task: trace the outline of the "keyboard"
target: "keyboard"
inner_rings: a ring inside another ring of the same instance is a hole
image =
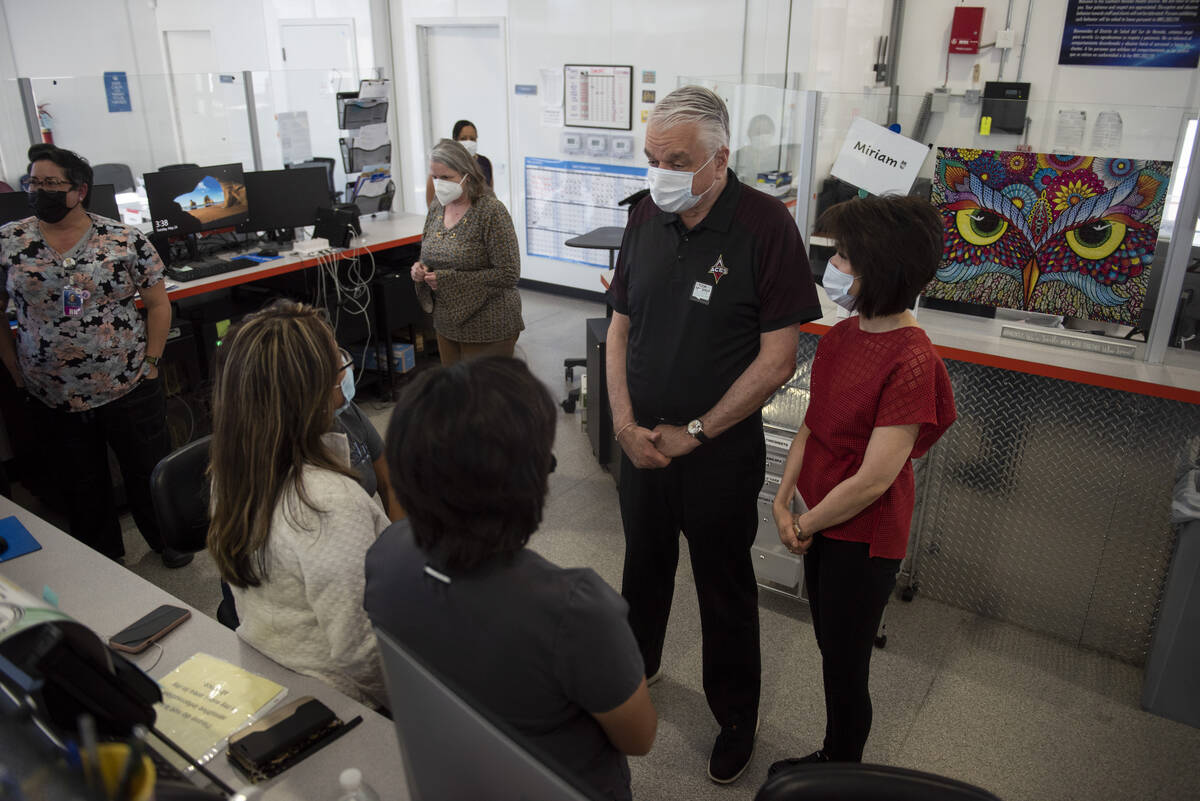
[[[184,282],[193,281],[236,270],[258,266],[260,262],[247,258],[236,258],[229,260],[215,259],[204,261],[197,261],[186,264],[167,266],[166,271],[167,275],[175,280]]]

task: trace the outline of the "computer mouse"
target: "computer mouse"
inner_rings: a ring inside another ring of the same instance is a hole
[[[0,537],[0,554],[5,553],[8,549],[8,544],[6,540],[2,537]]]
[[[273,257],[279,255],[279,250],[272,248],[262,248],[258,253],[258,255],[266,257]]]

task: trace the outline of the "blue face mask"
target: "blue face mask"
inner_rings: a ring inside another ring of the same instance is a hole
[[[349,407],[355,394],[355,386],[353,370],[353,366],[348,366],[345,370],[340,386],[344,399],[343,403],[337,410],[338,415]]]
[[[849,311],[853,311],[856,304],[856,297],[848,293],[855,280],[854,276],[841,272],[829,261],[824,272],[822,284],[831,301]]]

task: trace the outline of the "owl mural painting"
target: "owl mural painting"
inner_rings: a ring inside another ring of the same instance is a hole
[[[932,201],[942,212],[945,228],[945,246],[940,268],[924,294],[931,297],[1133,325],[1140,319],[1170,175],[1171,162],[1016,152],[939,148]]]

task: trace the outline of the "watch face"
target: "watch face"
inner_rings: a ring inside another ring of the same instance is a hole
[[[690,435],[694,436],[703,430],[702,423],[698,420],[693,420],[687,424],[687,431]]]

